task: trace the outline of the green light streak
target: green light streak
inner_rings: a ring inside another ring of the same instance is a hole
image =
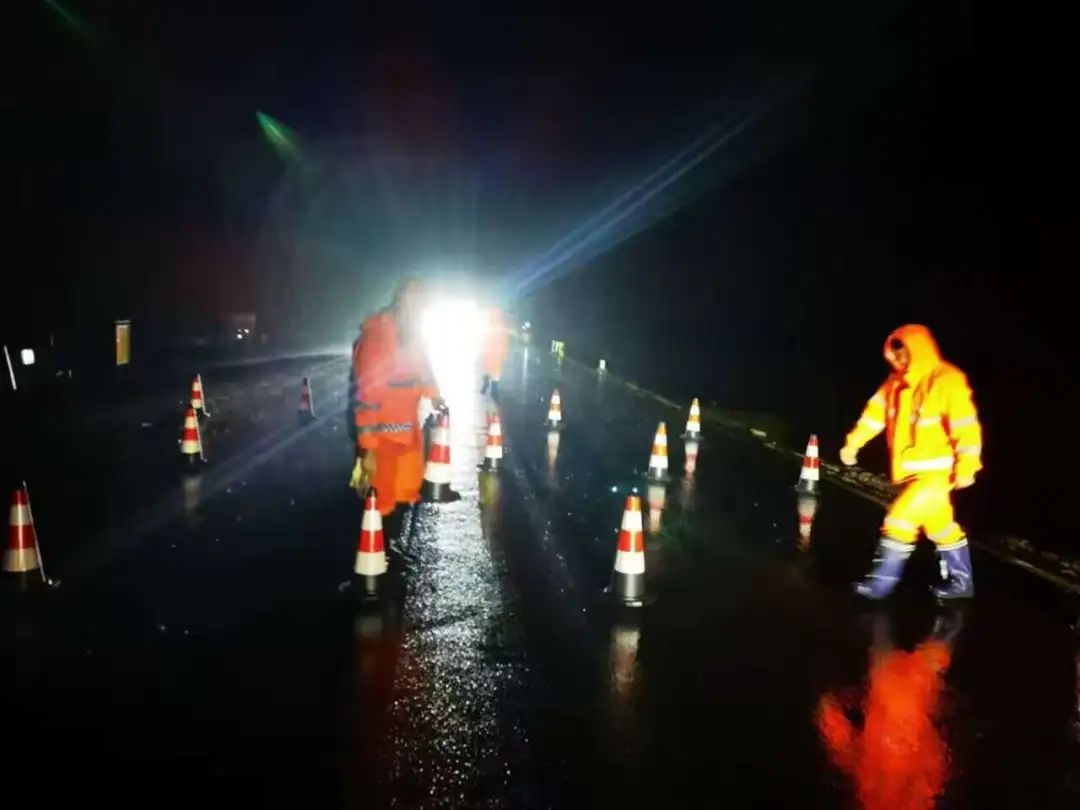
[[[256,111],[256,118],[261,129],[268,142],[283,159],[296,160],[300,159],[300,149],[297,136],[291,129],[276,119],[260,111]]]

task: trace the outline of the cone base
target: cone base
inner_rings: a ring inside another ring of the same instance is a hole
[[[820,494],[820,482],[814,481],[800,480],[794,488],[797,493],[808,495],[816,496]]]
[[[24,573],[40,569],[40,558],[36,548],[23,548],[21,549],[10,549],[4,553],[2,570],[9,573]]]
[[[190,453],[184,453],[182,457],[184,459],[184,463],[190,466],[194,466],[198,462],[205,462],[200,453],[188,454]]]
[[[640,607],[652,601],[646,597],[644,574],[623,574],[619,572],[613,572],[611,583],[605,592],[606,597],[619,604],[630,607]]]
[[[658,476],[657,474],[650,470],[643,477],[648,482],[660,484],[665,484],[671,482],[671,477],[669,473],[665,471]]]
[[[315,421],[315,415],[310,411],[298,411],[297,417],[298,423],[303,424],[307,424]]]
[[[355,597],[361,601],[366,602],[372,602],[380,600],[382,596],[382,589],[381,584],[382,576],[370,575],[360,575],[354,574],[352,581],[352,590]]]
[[[483,462],[478,467],[479,470],[487,472],[498,472],[501,468],[502,464],[501,460],[485,458]]]
[[[553,422],[549,420],[544,421],[544,426],[549,432],[556,431],[560,431],[563,429],[563,425],[562,421],[557,422]]]
[[[685,441],[691,441],[699,443],[703,442],[703,435],[701,432],[695,433],[691,433],[685,432],[679,437]]]
[[[422,503],[447,503],[457,501],[461,499],[461,494],[453,490],[448,483],[433,483],[425,480],[422,485],[420,494]]]

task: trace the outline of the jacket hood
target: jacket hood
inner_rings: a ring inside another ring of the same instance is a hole
[[[914,384],[921,380],[942,362],[940,351],[930,330],[925,326],[917,324],[908,324],[900,327],[892,332],[885,341],[883,348],[883,352],[887,350],[889,343],[894,339],[899,339],[907,348],[910,355],[910,364],[908,370],[902,375],[908,384]]]

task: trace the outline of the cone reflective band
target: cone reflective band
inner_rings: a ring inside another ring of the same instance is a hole
[[[197,374],[193,380],[191,389],[190,406],[196,411],[204,411],[203,388],[201,380],[201,375]]]
[[[197,417],[194,408],[190,406],[186,412],[180,448],[181,454],[187,457],[190,462],[194,461],[196,457],[202,457],[202,446]]]
[[[366,498],[354,567],[354,572],[358,575],[368,577],[380,576],[388,571],[381,514],[378,510],[376,492],[374,488],[369,488]]]
[[[308,377],[304,377],[302,381],[298,412],[301,417],[314,417],[311,389]]]
[[[668,453],[666,427],[665,422],[660,422],[655,436],[649,464],[648,477],[654,480],[666,480],[668,471]]]
[[[20,573],[35,570],[40,567],[40,558],[38,554],[36,532],[33,525],[28,496],[25,490],[21,487],[14,491],[9,513],[8,539],[3,558],[3,570],[7,572]]]
[[[491,411],[489,415],[490,421],[483,465],[483,469],[490,470],[496,470],[500,466],[503,456],[503,445],[501,423],[497,411]]]
[[[547,420],[547,424],[549,428],[554,429],[561,427],[562,418],[561,411],[561,397],[557,389],[552,392],[549,406],[549,410]]]
[[[691,404],[685,431],[684,438],[689,439],[696,439],[700,438],[701,431],[700,418],[700,408],[698,399],[694,398]]]
[[[809,494],[817,494],[820,477],[820,464],[817,435],[810,435],[800,474],[799,480],[796,487],[797,491]]]
[[[695,475],[699,449],[699,445],[696,441],[688,440],[685,445],[685,475],[689,477]]]
[[[639,496],[630,495],[626,501],[619,534],[611,591],[616,598],[628,603],[640,603],[644,595],[644,580],[645,564],[643,531],[641,510]]]
[[[445,413],[440,413],[436,424],[432,431],[430,451],[425,466],[422,493],[423,500],[430,502],[443,500],[448,493],[451,475],[448,418]]]

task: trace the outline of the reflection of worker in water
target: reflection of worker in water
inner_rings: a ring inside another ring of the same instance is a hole
[[[499,387],[503,365],[509,349],[509,333],[503,311],[497,307],[491,307],[484,312],[481,356],[483,372],[483,384],[482,393],[489,393],[493,399],[498,399]]]
[[[397,503],[417,503],[423,477],[424,459],[423,427],[419,415],[421,398],[431,398],[441,405],[422,342],[419,322],[427,294],[421,282],[410,280],[400,286],[390,307],[368,318],[364,323],[353,353],[353,372],[356,388],[354,407],[357,461],[351,484],[361,490],[370,485],[376,488],[379,512],[389,515]]]
[[[815,722],[833,763],[854,780],[858,801],[865,810],[931,810],[944,785],[949,751],[936,725],[940,707],[943,680],[950,663],[952,646],[961,626],[962,615],[955,613],[939,616],[929,637],[911,652],[894,647],[887,614],[875,615],[875,639],[871,648],[867,691],[861,708],[864,721],[860,731],[847,714],[858,707],[845,704],[837,694],[825,694],[819,703]]]

